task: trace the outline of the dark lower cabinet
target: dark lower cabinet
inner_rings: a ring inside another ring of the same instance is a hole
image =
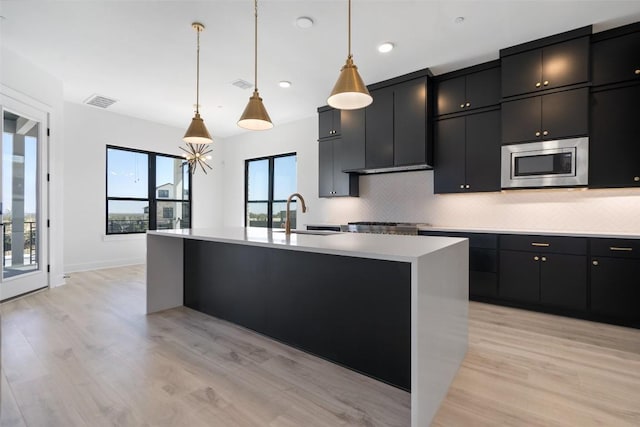
[[[209,242],[184,239],[184,305],[194,309],[243,326],[409,391],[411,383],[411,264],[407,263],[215,242]]]
[[[595,313],[614,318],[619,318],[640,325],[640,260],[634,259],[599,257],[591,257],[591,310]]]
[[[500,297],[512,301],[538,304],[544,307],[560,309],[583,311],[587,310],[587,240],[583,238],[552,236],[503,235],[499,237],[501,242],[500,261]]]
[[[612,187],[640,187],[640,101],[640,85],[632,85],[605,90],[595,91],[591,94],[591,134],[589,144],[589,187],[595,188]]]
[[[546,306],[584,311],[587,307],[587,256],[559,254],[547,254],[540,256],[540,303]]]
[[[594,314],[604,316],[608,319],[619,320],[636,327],[640,327],[640,239],[595,239],[590,239],[591,251],[590,265],[591,285],[591,310]]]
[[[539,256],[532,253],[502,250],[500,254],[499,294],[501,298],[521,302],[539,303],[540,299],[540,271]]]

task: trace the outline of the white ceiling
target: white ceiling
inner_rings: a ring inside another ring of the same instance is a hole
[[[190,25],[194,20],[207,26],[201,37],[201,113],[212,135],[223,137],[241,133],[236,123],[252,91],[239,89],[230,84],[238,78],[253,82],[253,4],[252,0],[164,1],[33,1],[1,0],[0,7],[1,42],[8,47],[63,80],[65,100],[80,103],[95,93],[119,100],[109,111],[185,128],[189,124],[195,99],[195,60],[196,34]],[[366,83],[372,83],[427,67],[437,74],[498,58],[499,49],[587,25],[593,24],[595,32],[640,20],[640,1],[562,1],[485,1],[407,1],[353,0],[353,56]],[[259,5],[259,90],[275,125],[315,115],[317,106],[324,104],[347,54],[347,0],[260,0]],[[301,16],[311,17],[316,24],[310,29],[296,28],[295,19]],[[377,53],[376,46],[382,41],[393,41],[397,48],[388,54]],[[290,80],[294,86],[285,90],[278,86],[279,80]],[[465,18],[462,24],[453,23],[459,15]]]

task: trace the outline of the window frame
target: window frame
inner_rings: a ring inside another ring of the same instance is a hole
[[[145,234],[147,231],[117,232],[109,231],[109,201],[139,201],[148,202],[148,226],[147,230],[157,230],[157,223],[158,201],[163,202],[188,203],[189,223],[191,227],[193,221],[192,212],[192,189],[193,181],[191,172],[185,175],[188,177],[188,186],[189,190],[188,199],[163,198],[157,197],[156,193],[157,187],[156,178],[156,157],[166,157],[176,159],[183,161],[182,167],[188,167],[182,156],[170,154],[155,152],[139,149],[110,145],[106,145],[105,154],[105,235],[111,236],[118,235],[134,235]],[[131,197],[110,197],[108,193],[109,184],[108,157],[109,149],[143,154],[147,155],[147,169],[148,173],[147,182],[147,198]],[[184,193],[184,183],[182,192]]]
[[[281,200],[274,200],[274,167],[275,159],[292,156],[296,158],[296,180],[297,178],[297,152],[289,152],[287,153],[268,156],[256,157],[258,158],[245,159],[245,172],[244,176],[245,180],[244,191],[244,226],[248,228],[248,211],[249,203],[267,203],[267,228],[273,228],[273,205],[276,203],[286,203],[287,199]],[[248,200],[249,190],[249,163],[256,161],[262,161],[264,160],[268,160],[268,200]]]

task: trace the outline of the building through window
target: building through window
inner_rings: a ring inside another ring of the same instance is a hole
[[[286,201],[289,195],[297,191],[297,173],[296,169],[297,161],[295,153],[286,154],[245,160],[245,226],[277,228],[285,228]],[[291,227],[296,228],[296,212],[297,202],[291,201]]]
[[[185,228],[191,228],[191,177],[188,167],[183,165],[184,160],[178,156],[112,146],[107,146],[106,185],[106,234],[143,233],[147,230]]]

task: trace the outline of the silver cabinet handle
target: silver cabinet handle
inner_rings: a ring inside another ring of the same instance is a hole
[[[640,69],[636,69],[635,71],[635,75],[640,75]]]
[[[551,245],[548,243],[541,243],[533,242],[532,241],[531,246],[538,247],[548,247]]]
[[[599,264],[600,263],[596,260],[593,260],[592,263],[594,266],[598,266]]]
[[[533,260],[534,259],[536,261],[540,260],[539,259],[539,257],[538,256],[534,256]]]
[[[468,107],[470,107],[471,103],[470,105],[470,102],[467,102],[465,106]]]
[[[547,261],[547,258],[543,256],[541,259],[543,262]]]
[[[541,83],[540,82],[536,82],[535,87],[537,88],[541,87]]]
[[[546,79],[543,83],[544,87],[545,86],[549,85],[549,81],[547,80]]]
[[[539,137],[541,135],[540,131],[537,131],[535,134],[536,137]]]
[[[545,130],[544,132],[543,130],[543,136],[547,136],[549,133],[549,132]]]
[[[640,182],[640,176],[635,176],[634,178],[634,182]]]
[[[633,251],[633,248],[629,247],[615,247],[613,246],[609,248],[612,251],[620,251],[629,252]]]

